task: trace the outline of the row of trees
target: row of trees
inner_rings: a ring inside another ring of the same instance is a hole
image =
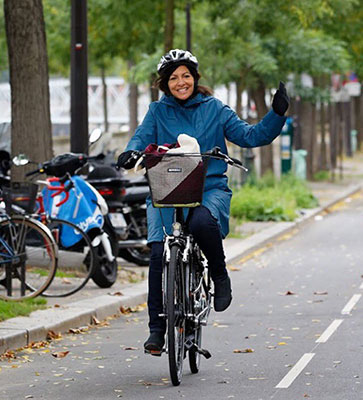
[[[89,61],[90,73],[105,76],[109,74],[123,75],[130,83],[130,126],[132,132],[138,123],[137,106],[138,84],[151,84],[155,76],[155,67],[161,55],[172,47],[186,48],[186,25],[185,10],[188,5],[191,9],[192,29],[192,50],[199,59],[204,82],[211,87],[235,83],[237,99],[234,109],[242,115],[241,93],[246,90],[256,106],[258,119],[266,113],[270,105],[266,103],[266,94],[278,84],[279,80],[290,81],[290,93],[293,100],[292,111],[299,114],[300,130],[300,146],[309,150],[309,176],[318,168],[326,167],[329,154],[325,154],[324,146],[317,162],[317,133],[308,123],[316,119],[316,105],[319,109],[320,135],[326,144],[324,133],[329,126],[329,112],[335,114],[329,107],[330,101],[331,74],[344,74],[352,69],[362,81],[363,73],[362,0],[223,0],[147,0],[88,0]],[[12,79],[12,51],[19,52],[20,48],[12,48],[10,27],[8,33],[9,59],[3,56],[5,47],[4,20],[9,28],[9,8],[18,9],[15,18],[21,19],[25,16],[18,7],[21,2],[28,9],[39,9],[44,16],[47,42],[49,70],[51,74],[69,76],[70,60],[70,0],[26,0],[18,2],[4,0],[5,18],[0,14],[0,70],[6,70],[10,62],[10,71]],[[273,163],[271,145],[261,149],[261,172],[271,169]],[[308,89],[301,84],[301,76],[304,72],[313,78],[314,86]],[[355,119],[359,131],[358,144],[362,143],[362,116],[358,113]],[[17,40],[30,41],[30,26],[20,28],[25,35]],[[37,15],[38,21],[37,27],[42,27],[41,16]],[[156,100],[157,93],[151,90],[151,99]],[[355,110],[360,110],[363,105],[361,100]],[[105,119],[107,128],[107,107],[105,107]]]

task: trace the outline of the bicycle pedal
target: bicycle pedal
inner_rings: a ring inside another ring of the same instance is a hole
[[[211,354],[208,350],[204,349],[198,348],[198,353],[202,355],[207,359],[211,358],[212,355]]]
[[[147,354],[149,354],[153,356],[161,357],[162,353],[166,350],[165,349],[159,350],[150,350],[144,349],[144,353]]]

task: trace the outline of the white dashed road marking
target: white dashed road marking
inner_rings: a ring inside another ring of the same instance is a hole
[[[340,325],[343,321],[342,319],[335,319],[322,334],[316,341],[316,343],[325,343],[336,330]]]
[[[345,306],[341,312],[341,314],[346,315],[344,314],[349,314],[353,308],[357,303],[360,299],[362,295],[360,294],[356,294],[352,296],[352,297]]]
[[[288,388],[297,377],[311,360],[314,357],[315,353],[305,353],[289,372],[279,383],[279,384],[274,387],[276,388]]]
[[[359,289],[363,289],[363,284],[362,282],[359,288]]]

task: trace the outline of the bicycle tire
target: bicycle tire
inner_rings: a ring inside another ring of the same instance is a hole
[[[0,222],[0,236],[4,241],[0,253],[0,264],[3,270],[0,281],[0,298],[8,300],[20,301],[28,298],[32,298],[41,294],[48,288],[52,281],[56,272],[58,257],[57,246],[48,228],[40,222],[32,218],[25,216],[14,216],[5,219]],[[6,259],[4,245],[5,241],[8,247],[8,256]],[[10,258],[9,250],[12,253]]]
[[[181,254],[180,248],[176,245],[171,247],[170,261],[168,265],[167,284],[167,332],[168,348],[169,368],[172,384],[177,387],[182,381],[183,362],[185,353],[185,307],[184,284]]]
[[[59,258],[57,268],[54,279],[48,288],[41,294],[45,297],[67,297],[81,290],[88,282],[95,272],[96,264],[96,259],[95,250],[88,235],[83,230],[73,223],[69,221],[56,218],[50,218],[47,222],[47,226],[52,233],[58,247]],[[71,231],[77,238],[77,242],[73,244],[65,243],[63,235],[67,234]]]

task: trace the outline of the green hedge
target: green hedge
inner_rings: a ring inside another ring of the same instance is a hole
[[[298,210],[305,208],[313,208],[317,206],[318,202],[304,181],[300,180],[291,174],[284,175],[281,180],[277,180],[272,174],[266,174],[263,178],[246,183],[242,188],[234,191],[231,206],[231,216],[240,220],[251,221],[293,221],[298,215]]]

